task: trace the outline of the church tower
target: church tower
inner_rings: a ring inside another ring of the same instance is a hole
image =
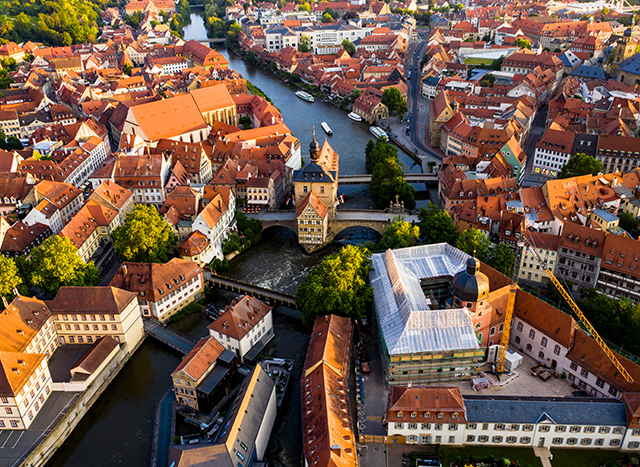
[[[611,67],[610,74],[613,76],[617,75],[619,64],[635,54],[637,44],[635,40],[632,36],[632,30],[630,26],[625,31],[622,37],[617,42],[613,62]]]

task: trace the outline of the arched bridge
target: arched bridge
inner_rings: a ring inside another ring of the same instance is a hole
[[[268,289],[218,275],[212,274],[209,279],[210,285],[223,289],[246,294],[257,298],[272,306],[283,305],[295,309],[295,296],[290,295]]]
[[[438,184],[438,175],[430,173],[427,174],[423,173],[412,174],[404,174],[405,180],[409,183],[413,183]],[[340,175],[337,182],[341,185],[366,184],[371,182],[371,174],[361,174],[357,175]]]
[[[357,210],[337,209],[335,218],[330,223],[327,242],[331,241],[334,237],[347,228],[356,227],[365,227],[381,233],[383,229],[394,217],[399,215],[404,217],[407,222],[418,222],[418,218],[417,214],[395,213],[388,213],[383,211],[371,210]],[[248,216],[258,218],[262,223],[263,230],[270,227],[279,226],[287,228],[297,233],[297,224],[294,210],[285,210],[283,211],[262,211],[257,214]]]

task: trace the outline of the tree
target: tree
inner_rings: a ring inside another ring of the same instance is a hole
[[[173,233],[168,223],[159,215],[157,210],[154,206],[136,205],[133,211],[127,214],[125,224],[113,230],[111,236],[115,251],[121,258],[127,261],[159,263],[167,261],[168,251],[176,242],[177,238]]]
[[[605,8],[604,6],[601,12],[601,14],[605,16],[610,14],[610,10],[609,8],[605,6]]]
[[[39,247],[32,251],[30,263],[31,276],[30,280],[31,284],[53,295],[63,286],[94,286],[100,281],[98,271],[93,262],[85,263],[78,254],[77,249],[68,238],[59,236],[48,237]]]
[[[397,159],[397,148],[391,144],[380,138],[376,143],[371,140],[370,139],[365,148],[365,166],[368,173],[373,173],[375,167],[389,157],[392,158]]]
[[[487,87],[492,88],[495,81],[495,77],[492,73],[487,73],[480,82],[481,87]]]
[[[483,262],[488,262],[489,256],[490,241],[489,240],[484,233],[479,230],[471,228],[473,229],[468,229],[462,232],[458,238],[455,247],[470,255],[474,256]]]
[[[500,71],[501,69],[502,64],[504,60],[504,56],[501,56],[500,58],[493,60],[492,64],[490,66],[491,70],[496,71]]]
[[[310,273],[305,283],[298,287],[296,302],[297,307],[302,313],[303,322],[310,326],[316,317],[329,314],[335,314],[352,318],[360,318],[364,316],[367,305],[372,300],[372,289],[367,283],[368,274],[371,267],[371,254],[368,249],[351,245],[347,245],[336,254],[328,256],[315,268]]]
[[[299,42],[298,50],[303,53],[310,52],[312,48],[312,44],[311,39],[309,36],[302,34],[300,40],[300,44]]]
[[[6,57],[2,59],[2,67],[10,72],[16,71],[17,69],[17,62],[14,58],[10,57]]]
[[[400,117],[407,111],[407,107],[402,95],[398,89],[394,87],[390,87],[384,91],[382,96],[381,101],[389,110],[390,113],[397,113]]]
[[[342,42],[342,46],[345,51],[351,56],[355,55],[356,48],[354,44],[352,42],[345,38]]]
[[[322,23],[333,23],[334,21],[333,17],[329,14],[325,12],[322,17],[321,20]]]
[[[16,149],[23,149],[23,145],[17,137],[11,136],[7,138],[4,132],[0,128],[0,149],[6,150],[8,151]]]
[[[9,303],[14,296],[13,289],[16,289],[23,284],[22,278],[20,277],[18,269],[13,259],[0,254],[0,296],[5,297]]]
[[[421,208],[418,216],[420,233],[422,243],[427,244],[440,243],[445,242],[455,246],[459,233],[457,228],[453,223],[451,218],[447,212],[434,204],[430,204],[426,207]]]
[[[403,216],[397,216],[393,218],[392,222],[384,227],[382,233],[382,238],[378,247],[385,250],[390,249],[402,248],[417,245],[420,234],[420,228],[405,221]]]
[[[4,69],[0,69],[0,89],[6,89],[10,87],[10,85],[15,81],[8,75],[8,71]]]
[[[415,208],[415,190],[404,178],[402,170],[396,156],[395,158],[391,157],[386,158],[380,163],[375,166],[372,175],[372,180],[370,184],[370,192],[375,201],[377,207],[381,209],[389,207],[392,202],[395,203],[396,197],[406,208],[411,210]]]
[[[622,212],[618,215],[620,220],[619,225],[620,227],[628,232],[630,232],[638,228],[639,219],[635,218],[632,213],[626,212]]]
[[[298,11],[306,11],[308,14],[310,11],[310,5],[308,2],[304,2],[298,6]]]
[[[122,69],[123,73],[129,76],[131,76],[131,73],[133,68],[132,64],[127,62],[122,67]]]
[[[491,267],[508,276],[511,277],[515,260],[515,253],[510,247],[501,243],[496,245],[492,245],[488,255],[487,262]]]
[[[352,104],[362,93],[362,90],[360,89],[354,89],[351,94],[350,96],[350,100]]]
[[[532,49],[532,45],[530,41],[526,39],[521,38],[517,38],[514,42],[514,45],[522,49],[527,49],[531,50]]]
[[[558,176],[559,179],[569,178],[588,174],[595,175],[603,171],[603,165],[592,156],[587,155],[583,153],[578,153],[570,158],[568,162],[563,166]]]

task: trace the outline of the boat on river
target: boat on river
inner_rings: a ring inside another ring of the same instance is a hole
[[[388,136],[384,130],[377,126],[371,126],[370,128],[370,132],[377,138],[383,138],[388,139]]]
[[[308,102],[314,102],[315,100],[315,98],[310,94],[304,91],[299,91],[295,93],[296,96]]]
[[[348,114],[348,117],[353,120],[357,122],[361,122],[362,121],[362,117],[356,113],[352,112]]]
[[[330,136],[333,134],[332,130],[326,122],[322,121],[321,124],[321,126],[326,133]]]

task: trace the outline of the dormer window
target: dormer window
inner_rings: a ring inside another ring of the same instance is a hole
[[[397,417],[399,418],[403,418],[403,413],[404,412],[400,411],[398,412],[397,413]]]
[[[411,418],[415,418],[417,417],[417,413],[416,412],[412,412],[411,414]]]

